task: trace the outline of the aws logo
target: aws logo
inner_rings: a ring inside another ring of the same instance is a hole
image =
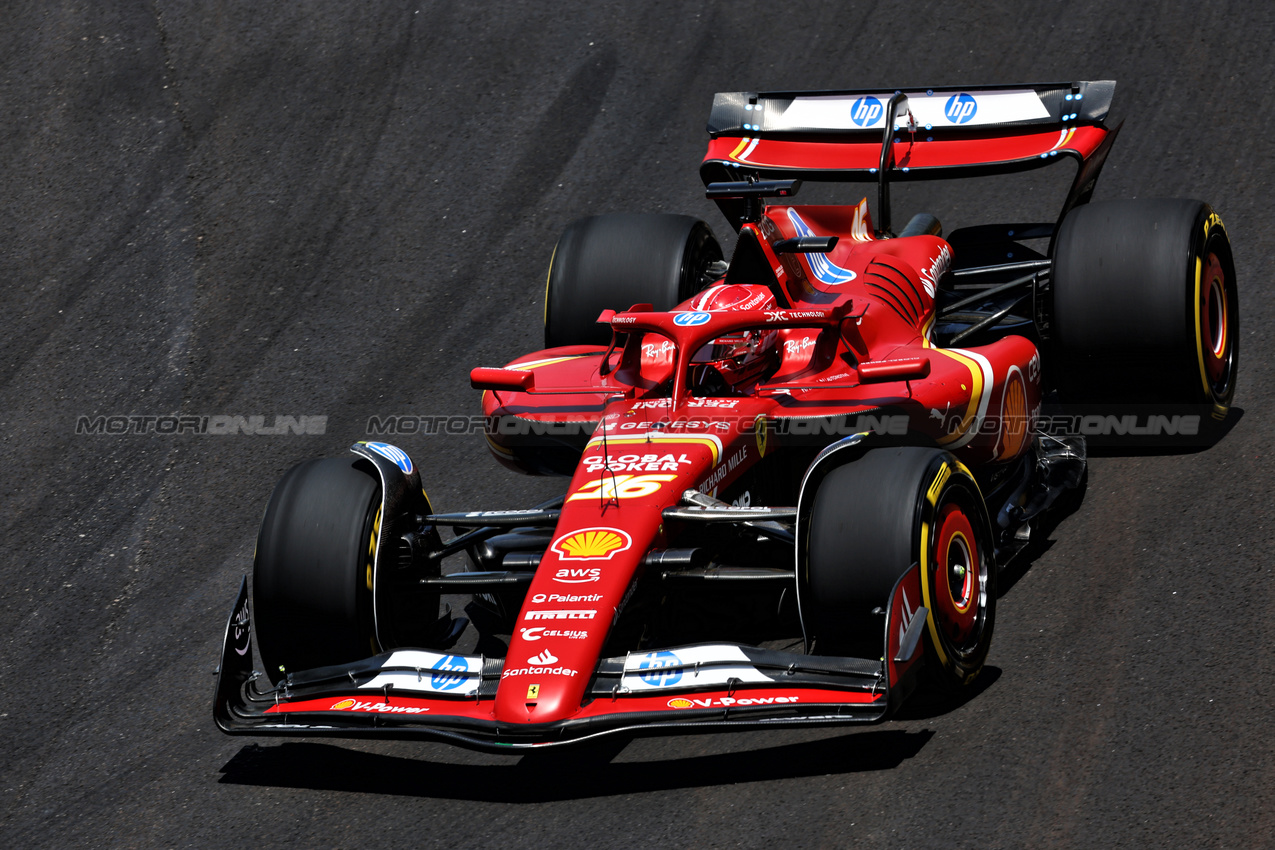
[[[561,583],[575,584],[597,582],[601,577],[601,568],[562,568],[555,573],[554,580]]]

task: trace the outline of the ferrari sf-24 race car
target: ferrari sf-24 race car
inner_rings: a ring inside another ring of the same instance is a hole
[[[408,453],[385,442],[358,442],[349,457],[305,461],[285,474],[269,500],[256,547],[251,610],[246,576],[226,630],[213,713],[228,734],[422,737],[500,751],[576,742],[600,735],[868,722],[885,719],[917,685],[959,691],[978,676],[993,636],[999,571],[1031,541],[1033,529],[1085,475],[1084,439],[1037,432],[1041,401],[1189,404],[1225,417],[1237,377],[1238,314],[1233,256],[1221,220],[1205,203],[1189,200],[1088,201],[1117,131],[1105,125],[1115,83],[1102,81],[984,88],[716,94],[701,177],[738,237],[729,263],[705,223],[680,215],[600,215],[571,223],[555,247],[546,284],[545,349],[473,374],[495,459],[522,472],[571,477],[563,496],[525,509],[437,514]],[[1073,159],[1078,169],[1056,223],[992,224],[958,229],[944,239],[936,217],[918,213],[896,234],[890,221],[890,182],[1025,170]],[[878,207],[793,204],[802,180],[875,182]],[[442,595],[471,596],[466,619],[439,612]],[[452,652],[471,621],[480,637],[472,655]],[[465,567],[443,572],[448,558],[464,555]],[[254,672],[252,635],[263,666]]]

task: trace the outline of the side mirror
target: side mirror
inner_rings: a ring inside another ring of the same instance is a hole
[[[783,253],[827,253],[834,249],[840,238],[836,236],[821,237],[817,236],[803,236],[782,240],[773,244],[772,248],[776,254]]]
[[[857,368],[860,383],[865,384],[899,381],[910,381],[928,377],[931,371],[930,360],[924,357],[916,358],[861,362]]]
[[[470,374],[471,388],[483,390],[510,391],[526,392],[532,390],[534,386],[534,374],[527,370],[479,367],[472,369]]]

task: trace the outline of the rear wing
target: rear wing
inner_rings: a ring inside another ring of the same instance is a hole
[[[704,184],[760,178],[877,182],[884,188],[886,181],[946,178],[1027,170],[1057,162],[1060,157],[1078,162],[1079,171],[1062,213],[1089,199],[1102,164],[1119,128],[1112,130],[1105,125],[1115,87],[1114,80],[1063,83],[888,90],[716,93],[708,125],[710,143],[700,170]],[[728,219],[738,219],[737,202],[721,202]]]

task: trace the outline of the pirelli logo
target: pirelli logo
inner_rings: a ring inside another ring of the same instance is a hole
[[[536,611],[528,611],[524,618],[529,621],[538,620],[593,620],[596,616],[596,610],[540,610]]]

